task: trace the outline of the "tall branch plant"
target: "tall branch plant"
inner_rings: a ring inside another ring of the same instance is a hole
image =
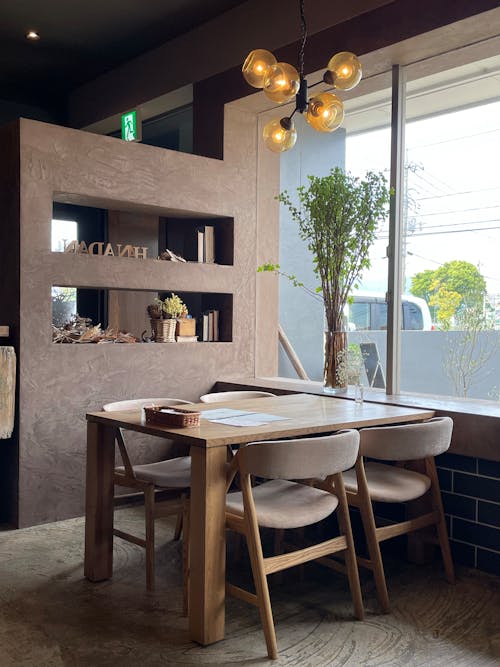
[[[351,291],[356,287],[363,270],[370,267],[369,250],[375,239],[378,225],[386,217],[390,193],[385,176],[381,173],[367,172],[364,179],[360,179],[336,166],[326,177],[308,176],[309,185],[297,187],[298,204],[294,203],[286,190],[277,197],[289,210],[294,221],[298,224],[300,238],[306,242],[314,263],[314,271],[321,283],[317,290],[322,295],[328,333],[341,332],[343,328],[344,311]],[[325,350],[325,382],[342,383],[335,360],[336,352],[332,352],[334,358],[327,360],[329,350]],[[337,374],[336,378],[326,378],[329,373]],[[334,365],[327,369],[327,361]]]

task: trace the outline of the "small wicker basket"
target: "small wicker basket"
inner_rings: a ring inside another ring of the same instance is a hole
[[[177,320],[175,319],[155,319],[151,318],[151,327],[154,340],[159,343],[175,342],[175,336]]]
[[[167,425],[177,427],[195,427],[200,425],[200,412],[193,411],[171,406],[150,406],[144,408],[146,419],[146,423],[154,423],[162,425]],[[162,410],[168,410],[168,412],[162,412]]]

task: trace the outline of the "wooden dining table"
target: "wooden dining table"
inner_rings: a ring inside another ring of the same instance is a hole
[[[192,461],[190,505],[190,563],[189,634],[191,639],[203,645],[208,645],[224,638],[225,612],[225,495],[227,448],[259,440],[300,437],[331,433],[340,429],[399,424],[424,420],[433,416],[433,411],[365,402],[360,405],[351,400],[305,394],[293,394],[273,397],[194,405],[189,408],[202,411],[227,408],[278,416],[284,419],[257,426],[234,426],[201,419],[198,427],[178,428],[146,423],[141,412],[93,412],[87,414],[86,510],[84,576],[95,582],[111,578],[113,567],[113,473],[115,462],[115,434],[118,427],[189,444]]]

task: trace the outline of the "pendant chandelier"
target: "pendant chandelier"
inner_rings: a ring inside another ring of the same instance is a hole
[[[332,56],[321,81],[308,86],[304,73],[304,57],[307,34],[304,10],[304,0],[299,0],[301,27],[301,38],[298,57],[298,70],[292,65],[278,61],[271,52],[263,49],[257,49],[250,52],[243,65],[242,72],[247,83],[256,88],[262,88],[266,96],[274,102],[281,104],[289,102],[295,97],[296,105],[292,115],[270,121],[264,128],[263,136],[266,147],[275,152],[285,152],[295,145],[297,134],[292,117],[297,112],[304,114],[307,121],[315,130],[322,132],[332,132],[340,126],[344,117],[344,108],[342,100],[335,94],[328,92],[319,92],[308,99],[308,89],[323,83],[340,90],[350,90],[358,84],[362,75],[361,65],[356,55],[350,52],[340,52]]]

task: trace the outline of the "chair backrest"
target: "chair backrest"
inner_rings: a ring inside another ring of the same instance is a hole
[[[209,393],[200,397],[200,401],[204,403],[214,403],[234,400],[245,399],[258,398],[271,397],[276,395],[269,392],[259,391],[243,391],[233,391]]]
[[[396,461],[415,460],[438,455],[446,451],[450,445],[453,426],[453,420],[449,417],[438,417],[419,423],[399,426],[377,427],[360,430],[360,453],[365,456],[383,460],[392,460]]]
[[[139,410],[146,406],[157,405],[171,405],[192,404],[192,402],[176,398],[145,398],[143,399],[138,399],[126,400],[108,403],[103,406],[103,410],[111,412],[118,411]]]
[[[255,442],[241,448],[237,453],[239,467],[242,472],[268,479],[306,479],[313,478],[322,479],[350,468],[354,465],[357,458],[359,446],[359,433],[355,430],[345,430],[331,435],[318,437],[271,441]]]

